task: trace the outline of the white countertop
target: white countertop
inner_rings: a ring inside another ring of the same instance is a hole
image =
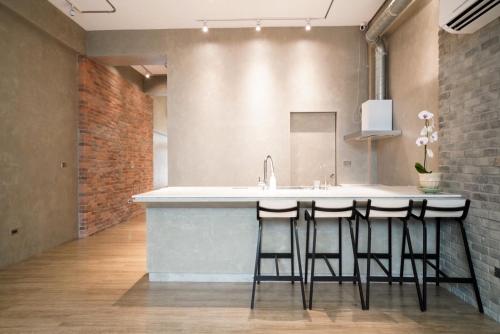
[[[309,201],[317,199],[332,198],[350,198],[360,200],[366,200],[370,198],[389,198],[416,199],[414,200],[429,198],[460,198],[461,196],[457,194],[444,193],[434,194],[425,194],[413,186],[394,186],[372,185],[343,185],[341,186],[331,187],[327,190],[323,189],[304,188],[300,189],[291,187],[287,188],[285,187],[274,190],[266,190],[256,187],[167,187],[144,193],[133,196],[134,202],[145,203],[157,203],[180,202],[188,203],[205,202],[245,202],[256,201],[266,199],[291,199],[301,201]]]

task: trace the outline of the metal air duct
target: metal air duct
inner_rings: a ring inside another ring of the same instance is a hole
[[[376,16],[373,18],[365,35],[367,42],[375,48],[375,98],[378,100],[386,99],[387,93],[387,51],[382,36],[388,28],[405,9],[409,7],[413,0],[387,0]]]

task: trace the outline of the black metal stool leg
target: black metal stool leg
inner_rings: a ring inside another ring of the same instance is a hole
[[[351,241],[352,245],[354,261],[354,275],[355,279],[358,283],[358,287],[362,308],[364,310],[366,310],[361,281],[359,267],[358,261],[357,250],[356,252],[357,246],[355,240],[352,224],[352,222],[349,218],[348,220],[350,231]]]
[[[313,242],[312,249],[311,270],[310,282],[309,297],[309,309],[312,309],[313,292],[314,288],[315,268],[316,245],[317,227],[315,219],[314,221],[313,219]]]
[[[251,305],[251,309],[253,309],[254,308],[255,294],[256,285],[258,273],[258,268],[260,260],[261,247],[262,227],[262,222],[263,221],[259,220],[258,235],[257,245],[256,256],[254,271],[253,286],[252,290]]]
[[[301,292],[302,296],[303,308],[305,311],[306,307],[305,292],[303,278],[302,265],[301,265],[299,241],[298,236],[297,222],[294,218],[293,222],[295,229],[295,238],[296,244],[298,265],[300,280]]]
[[[423,278],[422,283],[423,305],[424,312],[427,308],[427,228],[425,220],[422,220],[423,226],[423,247],[422,262],[423,266],[422,271]]]
[[[424,311],[422,300],[422,298],[418,277],[415,261],[410,235],[407,223],[405,220],[404,224],[404,228],[406,231],[405,235],[407,240],[410,257],[413,273],[415,283],[420,307],[421,311]]]
[[[366,305],[366,309],[369,309],[370,286],[370,275],[371,255],[371,238],[372,234],[371,227],[371,223],[369,219],[367,219],[368,231],[368,239],[367,258],[367,262],[366,283],[366,297],[365,301]]]
[[[358,253],[358,249],[359,231],[359,217],[360,216],[356,215],[355,236],[355,245],[356,249],[355,250],[356,254]],[[353,284],[356,284],[356,280],[353,280]],[[359,272],[357,273],[360,274]],[[358,269],[359,270],[359,266]]]
[[[260,255],[259,255],[258,262],[258,275],[256,276],[260,277],[261,275],[261,264],[262,260]],[[262,249],[262,238],[259,238],[259,254],[260,254]],[[257,284],[260,285],[260,279],[257,279]]]
[[[339,266],[339,275],[340,279],[339,280],[339,284],[342,284],[342,219],[340,216],[338,219],[338,232],[339,252],[339,256],[338,260]]]
[[[463,242],[466,254],[470,273],[472,281],[474,291],[478,308],[480,313],[484,313],[483,307],[481,299],[477,281],[475,273],[473,266],[470,250],[467,238],[466,233],[462,219],[459,219],[460,227],[463,240]]]
[[[291,256],[291,274],[292,278],[291,280],[291,284],[294,284],[293,275],[294,277],[294,247],[293,242],[294,244],[293,235],[293,219],[290,219],[290,238]]]
[[[436,286],[439,286],[440,282],[440,232],[441,222],[440,218],[436,218],[436,267]]]
[[[308,272],[309,254],[310,256],[309,249],[309,245],[310,225],[310,219],[309,221],[307,214],[306,217],[306,243],[305,262],[305,269],[304,280],[304,284],[307,284],[308,276]]]
[[[406,239],[406,229],[407,228],[403,227],[402,238],[402,248],[401,252],[400,271],[400,285],[404,284],[403,283],[404,269],[405,258],[404,258],[406,250],[405,251]]]
[[[389,285],[392,285],[392,259],[392,218],[389,217],[388,220],[388,263],[389,281]]]

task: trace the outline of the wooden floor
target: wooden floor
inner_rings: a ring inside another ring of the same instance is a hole
[[[291,333],[420,333],[500,333],[500,325],[479,314],[474,307],[465,304],[442,288],[430,287],[428,313],[419,312],[413,286],[373,284],[370,311],[360,311],[354,284],[323,283],[317,285],[315,309],[307,312],[301,309],[299,284],[293,287],[287,283],[264,283],[258,288],[256,311],[249,310],[250,284],[149,283],[145,271],[145,224],[142,218],[106,230],[89,238],[68,243],[27,261],[0,271],[0,333]]]

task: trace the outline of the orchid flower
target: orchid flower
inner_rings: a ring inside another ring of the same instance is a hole
[[[417,146],[427,145],[429,140],[428,139],[427,137],[419,137],[416,141]]]
[[[422,111],[418,114],[418,118],[422,120],[429,120],[433,118],[434,116],[434,114],[426,110],[423,111]]]
[[[418,113],[418,118],[425,121],[424,127],[420,130],[420,137],[417,138],[416,143],[417,146],[424,146],[424,160],[423,167],[419,162],[414,165],[419,173],[429,173],[426,169],[427,158],[434,158],[434,152],[427,146],[431,143],[438,142],[438,132],[434,130],[434,114],[426,110],[424,110]]]

